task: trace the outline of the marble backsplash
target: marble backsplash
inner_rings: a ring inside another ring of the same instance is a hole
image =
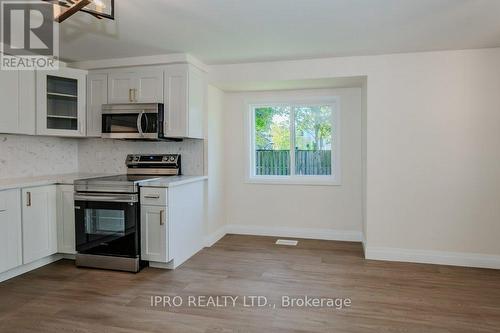
[[[78,156],[79,172],[90,173],[108,173],[115,174],[126,173],[125,161],[127,154],[140,153],[146,154],[167,153],[182,154],[182,173],[185,175],[203,175],[204,171],[204,140],[186,139],[181,142],[167,142],[163,141],[157,142],[131,141],[103,139],[96,138],[80,140],[78,147]]]
[[[126,173],[125,161],[127,154],[136,153],[177,153],[182,155],[182,173],[186,175],[204,175],[204,140],[187,139],[181,142],[147,142],[101,139],[95,138],[81,139],[18,135],[10,135],[0,134],[0,179],[52,175],[81,172],[86,173],[102,173],[117,174]]]
[[[37,136],[15,135],[8,135],[0,134],[0,179],[11,178],[61,174],[68,173],[73,173],[78,171],[78,140],[74,139]]]

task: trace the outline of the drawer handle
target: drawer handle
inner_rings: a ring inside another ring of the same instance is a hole
[[[2,209],[1,211],[0,209],[0,213],[8,211],[6,209]]]
[[[27,192],[27,201],[26,206],[29,207],[30,207],[32,203],[31,200],[32,202],[31,197],[31,192]]]
[[[161,197],[158,195],[145,195],[144,198],[151,199],[158,199]]]
[[[165,211],[164,210],[160,210],[160,225],[164,225],[165,221],[164,216]]]

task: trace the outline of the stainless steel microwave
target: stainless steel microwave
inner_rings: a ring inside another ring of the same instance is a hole
[[[161,103],[133,103],[129,104],[106,104],[102,106],[102,138],[146,140],[159,140],[166,139],[164,129],[164,105]]]

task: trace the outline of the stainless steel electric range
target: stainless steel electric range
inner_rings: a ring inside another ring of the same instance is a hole
[[[156,179],[161,177],[181,174],[181,156],[176,154],[154,154],[152,155],[128,155],[126,160],[127,174],[78,180],[74,181],[75,189],[75,202],[76,262],[77,266],[89,267],[137,272],[146,264],[140,260],[140,184],[146,181]]]

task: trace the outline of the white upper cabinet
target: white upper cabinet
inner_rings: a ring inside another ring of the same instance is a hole
[[[134,96],[135,102],[142,103],[163,103],[163,71],[159,70],[144,70],[137,73],[136,80],[136,91],[134,92]]]
[[[20,202],[21,198],[19,189],[13,189],[15,190],[0,191],[0,273],[7,271],[22,264],[22,236],[21,213],[21,206]]]
[[[108,74],[108,100],[110,104],[117,103],[129,103],[133,102],[133,90],[135,86],[135,73],[131,72],[116,72]]]
[[[37,71],[37,134],[42,135],[71,136],[86,136],[86,110],[85,106],[86,102],[86,71],[68,68],[62,68],[57,71]]]
[[[113,72],[108,75],[108,100],[110,104],[117,103],[161,103],[163,100],[163,75],[162,70],[144,69],[137,69],[139,70]]]
[[[164,125],[166,137],[195,138],[203,138],[205,100],[206,84],[204,72],[191,65],[187,64],[178,64],[176,65],[168,65],[165,70],[164,87],[165,123]]]
[[[105,74],[89,74],[87,77],[87,137],[100,137],[102,129],[102,105],[108,103],[108,76]]]
[[[0,133],[25,134],[35,135],[35,71],[7,71],[2,70],[0,73],[0,100],[2,104],[0,108]]]
[[[22,222],[23,226],[22,230],[23,240],[23,264],[27,264],[34,261],[53,254],[57,253],[57,238],[56,207],[57,203],[56,196],[56,185],[45,186],[30,188],[24,188],[22,191]]]

